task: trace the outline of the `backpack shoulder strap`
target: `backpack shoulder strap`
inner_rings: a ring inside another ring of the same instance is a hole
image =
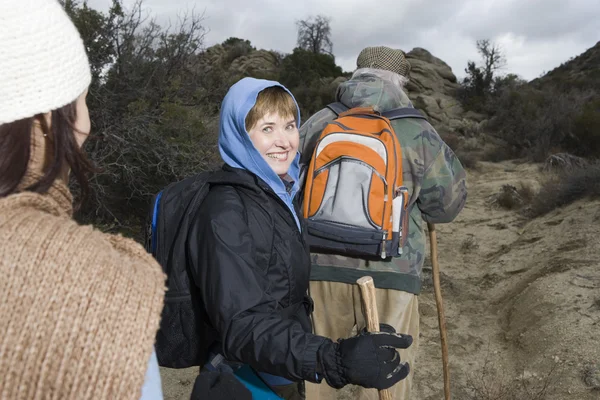
[[[402,107],[390,110],[387,110],[381,114],[390,120],[409,118],[427,119],[425,115],[417,109],[410,107]],[[335,103],[328,104],[327,108],[334,112],[338,116],[343,113],[350,109],[341,102],[333,102]]]
[[[162,191],[153,197],[153,201],[151,207],[151,211],[152,215],[150,219],[150,225],[146,245],[146,250],[154,256],[156,248],[156,236],[158,216],[158,212],[160,200],[163,192]]]
[[[408,107],[402,107],[383,112],[382,115],[391,120],[407,118],[415,118],[422,119],[426,120],[427,118],[418,110],[414,108]]]
[[[337,102],[329,104],[326,106],[332,111],[338,116],[342,113],[348,110],[349,108],[344,105],[344,104],[340,102]]]

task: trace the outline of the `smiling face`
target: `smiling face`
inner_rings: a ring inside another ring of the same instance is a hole
[[[255,104],[249,112],[245,120],[246,129],[254,146],[276,174],[283,178],[287,173],[296,156],[299,143],[299,133],[296,119],[298,111],[296,103],[290,94],[280,86],[272,86],[261,91],[258,95]]]
[[[290,167],[295,158],[298,149],[299,141],[299,132],[297,127],[295,118],[290,116],[284,117],[276,113],[269,113],[259,119],[253,127],[248,132],[251,140],[257,150],[277,175],[283,177],[287,174]]]

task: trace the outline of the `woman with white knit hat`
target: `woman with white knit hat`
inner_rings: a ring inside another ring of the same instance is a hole
[[[79,226],[72,218],[72,196],[67,186],[69,173],[73,173],[85,195],[89,189],[85,174],[93,169],[81,147],[89,134],[91,126],[86,101],[87,90],[91,80],[89,63],[80,35],[57,0],[0,0],[0,399],[106,399],[159,400],[163,398],[157,358],[153,348],[163,304],[165,276],[159,264],[137,243],[118,235],[104,234],[90,226]],[[252,394],[231,374],[217,371],[198,375],[190,398],[194,400],[249,400]]]
[[[67,186],[69,171],[75,175],[85,194],[88,186],[85,176],[92,168],[81,148],[91,129],[85,94],[92,78],[84,46],[76,29],[57,0],[0,0],[0,399],[58,398],[63,399],[161,399],[162,395],[156,360],[153,356],[153,345],[159,322],[164,293],[164,276],[159,265],[135,242],[118,235],[107,235],[89,226],[79,226],[72,218],[72,196]]]

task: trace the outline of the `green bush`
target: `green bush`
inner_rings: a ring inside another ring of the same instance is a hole
[[[489,127],[501,138],[507,142],[515,157],[526,157],[537,162],[543,161],[550,154],[566,150],[579,155],[600,155],[590,144],[587,138],[594,137],[597,122],[594,111],[586,111],[582,114],[583,106],[594,98],[594,94],[574,90],[569,92],[548,89],[540,90],[527,86],[523,86],[516,88],[511,88],[504,91],[490,103],[493,110],[493,117]]]
[[[286,56],[282,62],[282,67],[279,78],[281,83],[289,88],[298,88],[310,86],[314,84],[318,84],[319,79],[327,77],[335,78],[344,75],[341,67],[337,66],[333,57],[327,54],[315,53],[299,48],[295,48],[292,53]]]
[[[586,104],[580,114],[574,119],[573,126],[573,134],[568,138],[567,145],[572,152],[577,155],[586,157],[596,157],[600,156],[600,99]]]

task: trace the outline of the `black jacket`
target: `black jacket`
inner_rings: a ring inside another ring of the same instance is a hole
[[[315,380],[317,357],[317,350],[326,338],[313,335],[309,316],[312,302],[307,295],[310,272],[309,250],[290,210],[265,182],[249,172],[224,166],[229,184],[213,186],[199,209],[189,234],[187,246],[192,276],[198,287],[199,303],[206,313],[207,319],[205,339],[219,341],[224,356],[229,360],[248,364],[257,370],[293,380]]]

